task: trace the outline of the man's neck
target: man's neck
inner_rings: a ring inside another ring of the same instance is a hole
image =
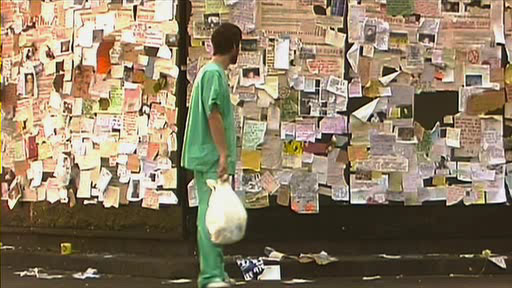
[[[213,55],[212,61],[220,66],[225,70],[227,69],[230,64],[230,60],[227,56],[215,55],[214,57]]]

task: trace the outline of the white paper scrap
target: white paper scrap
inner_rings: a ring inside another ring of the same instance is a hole
[[[85,272],[79,272],[72,275],[74,279],[79,279],[83,280],[89,278],[100,278],[100,275],[96,274],[98,273],[97,269],[92,268],[88,268]]]
[[[508,258],[505,256],[499,256],[497,257],[489,257],[488,259],[492,262],[498,266],[503,269],[507,269],[506,261],[504,261]]]
[[[287,285],[300,284],[304,284],[311,283],[315,282],[313,280],[301,279],[291,279],[293,280],[283,281],[282,283]]]

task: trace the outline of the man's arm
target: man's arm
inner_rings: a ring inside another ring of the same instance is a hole
[[[227,150],[226,139],[224,129],[224,125],[221,113],[219,111],[218,107],[214,106],[208,118],[209,125],[211,134],[215,145],[220,156],[218,170],[218,176],[221,181],[226,181],[228,177],[227,172]]]

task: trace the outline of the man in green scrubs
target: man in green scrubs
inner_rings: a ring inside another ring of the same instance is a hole
[[[227,182],[230,175],[235,174],[236,162],[236,137],[235,123],[228,82],[225,71],[230,64],[236,64],[239,52],[242,32],[238,26],[228,23],[222,23],[213,33],[211,39],[214,52],[212,61],[202,68],[195,79],[187,122],[182,159],[182,166],[193,171],[199,199],[199,206],[197,222],[198,230],[198,242],[200,266],[200,273],[198,283],[200,288],[229,287],[227,275],[224,270],[224,259],[222,248],[212,243],[209,233],[205,224],[205,218],[211,192],[206,183],[207,179],[220,179]]]

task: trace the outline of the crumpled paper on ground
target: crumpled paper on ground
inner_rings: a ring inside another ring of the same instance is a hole
[[[319,253],[315,254],[300,254],[300,257],[294,256],[290,256],[286,254],[276,251],[273,248],[267,247],[265,249],[265,253],[268,257],[268,259],[280,261],[285,257],[293,259],[298,261],[301,263],[309,263],[314,261],[319,265],[326,265],[340,260],[335,257],[330,256],[327,252],[323,251]]]
[[[90,278],[100,278],[100,275],[96,273],[98,273],[97,269],[92,268],[88,268],[85,272],[80,272],[73,274],[73,278],[78,279],[82,279],[82,280]]]
[[[302,254],[296,259],[301,263],[309,263],[314,261],[319,265],[326,265],[335,262],[339,261],[340,260],[327,254],[327,252],[323,251],[321,253],[315,254]]]
[[[35,267],[37,268],[30,268],[24,271],[16,272],[14,272],[15,275],[19,275],[20,277],[24,277],[26,276],[31,277],[35,277],[39,279],[60,279],[65,277],[62,275],[49,275],[48,273],[44,272],[44,269]]]

